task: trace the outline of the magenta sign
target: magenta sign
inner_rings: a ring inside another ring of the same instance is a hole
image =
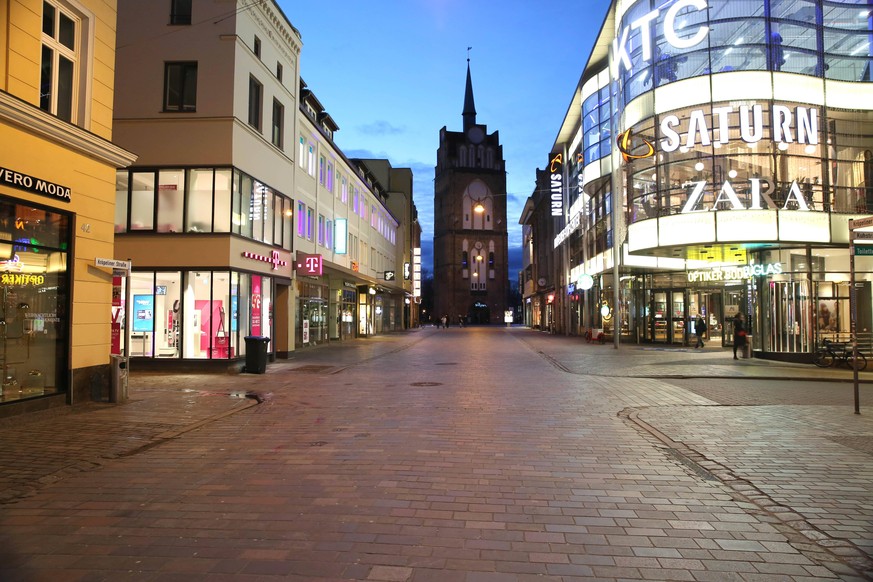
[[[322,255],[314,254],[309,254],[298,251],[295,267],[295,271],[300,275],[313,276],[321,276],[323,266]]]
[[[261,336],[261,331],[262,301],[261,276],[252,276],[251,309],[251,335],[256,336]]]

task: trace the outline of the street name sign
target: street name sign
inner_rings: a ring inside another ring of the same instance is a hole
[[[107,267],[119,270],[130,271],[131,267],[131,261],[126,261],[113,259],[103,258],[96,258],[95,261],[96,266],[103,267]]]
[[[873,226],[873,217],[865,217],[867,218],[855,219],[849,219],[849,228],[854,229],[859,228],[863,228]]]

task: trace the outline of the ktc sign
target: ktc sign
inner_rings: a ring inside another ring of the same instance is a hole
[[[626,71],[631,72],[633,66],[628,45],[631,31],[640,31],[641,60],[645,62],[651,61],[653,57],[654,36],[652,32],[651,24],[658,19],[661,13],[659,8],[646,14],[623,29],[620,34],[613,40],[611,64],[613,79],[616,80],[620,77],[622,66]],[[661,24],[661,31],[666,42],[671,46],[678,49],[689,49],[703,42],[708,35],[709,29],[705,24],[689,29],[682,23],[677,27],[677,18],[680,12],[686,9],[694,9],[700,12],[706,12],[708,8],[707,2],[703,0],[677,0],[668,9]],[[677,28],[686,34],[680,37]]]
[[[323,271],[323,264],[322,255],[314,254],[309,254],[298,251],[295,268],[295,272],[300,275],[311,276],[321,276]]]

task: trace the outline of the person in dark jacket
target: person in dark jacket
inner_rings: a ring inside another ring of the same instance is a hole
[[[697,318],[695,320],[694,327],[695,333],[697,337],[697,342],[695,348],[704,348],[704,335],[706,331],[707,327],[706,323],[702,315],[698,314]]]
[[[747,332],[744,320],[743,314],[741,313],[734,317],[733,344],[733,359],[738,360],[737,354],[738,348],[743,351],[747,343]]]

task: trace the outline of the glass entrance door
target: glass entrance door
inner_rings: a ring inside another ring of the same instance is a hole
[[[658,343],[684,344],[686,340],[685,323],[686,318],[684,290],[652,290],[650,294],[648,313],[646,320],[647,340]]]
[[[689,334],[695,334],[693,323],[697,315],[701,315],[706,323],[706,330],[704,338],[707,342],[716,342],[712,345],[723,345],[722,292],[717,290],[705,290],[701,291],[693,291],[689,293],[688,321],[690,322],[687,329]]]

